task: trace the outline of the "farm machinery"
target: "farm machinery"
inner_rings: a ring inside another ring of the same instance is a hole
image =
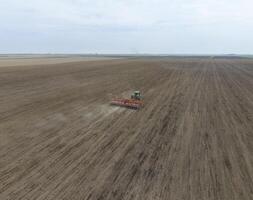
[[[130,99],[122,98],[116,98],[111,101],[111,105],[119,106],[133,109],[140,109],[143,105],[142,97],[140,91],[134,91],[133,94],[132,94]]]

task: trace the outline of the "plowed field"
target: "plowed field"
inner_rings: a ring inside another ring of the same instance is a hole
[[[253,200],[253,60],[233,59],[160,59],[129,59],[77,62],[36,66],[0,67],[0,199],[45,200],[94,200],[134,199],[149,200],[206,200]],[[112,97],[127,97],[135,90],[140,90],[144,97],[145,107],[138,111],[109,106]]]

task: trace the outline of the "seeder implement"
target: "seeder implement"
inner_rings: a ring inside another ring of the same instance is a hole
[[[125,107],[135,109],[139,109],[143,106],[143,102],[140,100],[128,99],[124,99],[116,98],[118,99],[114,99],[111,101],[111,105],[113,105]]]

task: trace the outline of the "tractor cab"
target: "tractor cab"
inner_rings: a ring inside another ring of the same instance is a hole
[[[141,96],[140,91],[133,91],[135,92],[131,95],[131,99],[140,100],[141,100]]]

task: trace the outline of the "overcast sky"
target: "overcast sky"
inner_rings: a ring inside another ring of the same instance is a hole
[[[0,53],[150,53],[187,54],[234,53],[253,54],[253,0],[1,0],[0,5]]]

